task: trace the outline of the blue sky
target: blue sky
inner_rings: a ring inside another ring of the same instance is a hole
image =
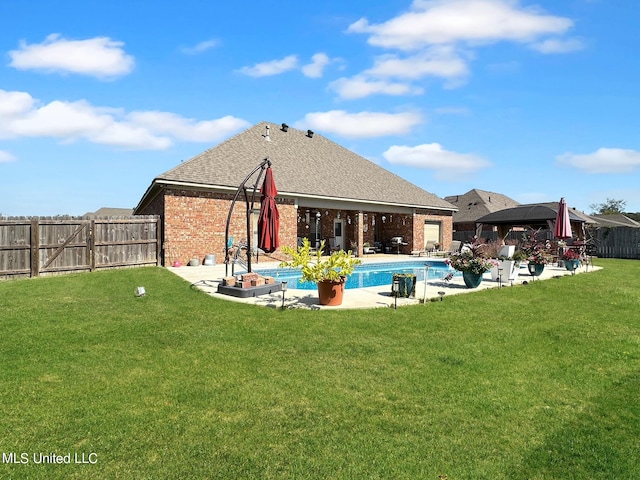
[[[154,177],[261,120],[314,130],[438,196],[462,194],[476,188],[505,194],[522,203],[567,199],[569,206],[590,212],[589,206],[610,198],[626,200],[626,212],[640,212],[640,40],[637,31],[638,1],[572,0],[415,0],[302,2],[298,0],[224,2],[111,0],[107,2],[2,0],[0,6],[0,212],[5,215],[80,215],[104,206],[134,208]]]

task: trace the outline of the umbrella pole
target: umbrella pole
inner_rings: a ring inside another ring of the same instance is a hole
[[[225,231],[225,276],[228,276],[228,272],[229,252],[230,248],[228,244],[229,238],[229,229],[232,213],[239,196],[241,192],[244,192],[246,207],[247,235],[247,266],[248,272],[251,272],[251,221],[250,210],[253,206],[253,200],[251,206],[249,204],[249,199],[247,193],[246,184],[249,180],[257,171],[262,170],[254,186],[252,199],[254,199],[257,186],[265,168],[271,165],[271,161],[266,157],[258,166],[251,171],[243,181],[238,188],[233,199],[228,213]]]

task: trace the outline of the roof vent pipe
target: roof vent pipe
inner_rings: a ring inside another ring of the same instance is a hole
[[[309,138],[313,138],[314,132],[311,130],[307,130],[307,135]]]
[[[286,123],[282,123],[281,125],[281,129],[283,132],[287,132],[289,127]]]

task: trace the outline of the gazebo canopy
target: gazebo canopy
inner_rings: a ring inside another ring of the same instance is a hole
[[[554,222],[557,215],[557,205],[555,208],[544,204],[534,204],[532,205],[522,205],[497,211],[483,216],[476,220],[476,223],[495,225],[503,225],[529,227],[536,228],[541,227],[545,228],[549,226],[548,222]],[[584,219],[569,210],[569,218],[571,222],[585,223]]]
[[[497,226],[500,238],[505,238],[510,230],[514,227],[543,228],[553,229],[557,214],[557,204],[553,205],[547,204],[527,204],[501,210],[488,214],[477,219],[476,224],[476,229],[479,230],[482,224]],[[580,239],[583,235],[583,227],[586,219],[569,209],[569,218],[574,234]]]

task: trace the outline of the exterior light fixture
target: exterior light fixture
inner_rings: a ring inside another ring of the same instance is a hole
[[[282,309],[284,309],[285,295],[286,290],[287,292],[287,287],[288,283],[287,281],[282,281],[281,287],[282,293]]]
[[[319,239],[319,235],[321,214],[319,211],[316,214],[316,248],[319,248],[320,243]]]
[[[430,265],[425,263],[424,268],[425,272],[424,273],[424,284],[425,282],[424,291],[423,302],[426,306],[427,294],[428,274],[428,271],[430,267]]]
[[[386,221],[386,217],[384,214],[381,218],[383,223],[387,222]]]
[[[440,301],[443,301],[443,298],[446,292],[442,291],[439,291],[437,292],[440,297]]]
[[[399,294],[400,286],[400,282],[398,279],[394,279],[392,283],[392,291],[394,295],[395,299],[394,309],[397,309],[397,299]]]

